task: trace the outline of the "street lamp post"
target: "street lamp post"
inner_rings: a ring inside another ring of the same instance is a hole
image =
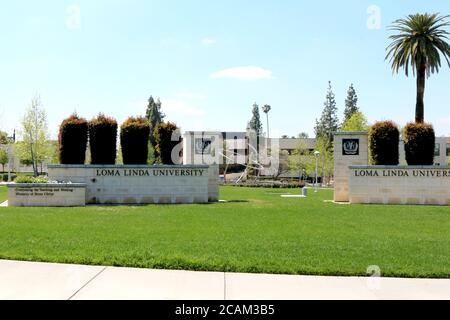
[[[318,192],[318,162],[320,154],[320,152],[315,150],[314,155],[316,159],[316,164],[315,181],[315,192]]]

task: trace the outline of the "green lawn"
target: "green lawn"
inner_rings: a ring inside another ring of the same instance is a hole
[[[0,186],[0,203],[5,201],[6,199],[7,201],[7,188],[4,186]],[[1,224],[1,220],[0,222]]]
[[[91,206],[83,208],[0,208],[0,258],[26,260],[157,268],[247,272],[338,275],[365,275],[368,265],[379,265],[383,276],[428,277],[450,277],[450,207],[419,206],[339,205],[322,201],[332,198],[332,190],[322,190],[315,195],[312,191],[307,199],[282,199],[278,194],[284,192],[299,192],[298,190],[260,189],[222,187],[220,198],[230,202],[204,205],[156,205],[127,207],[117,206]],[[0,186],[0,197],[5,198],[5,188]]]

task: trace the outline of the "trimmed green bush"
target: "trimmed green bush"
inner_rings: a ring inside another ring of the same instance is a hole
[[[17,176],[15,180],[16,183],[33,183],[33,177],[29,176]]]
[[[391,121],[378,121],[369,128],[369,149],[371,161],[371,164],[376,165],[399,165],[399,138],[400,134],[397,125]]]
[[[111,165],[115,164],[117,152],[117,123],[115,119],[110,117],[106,117],[104,114],[100,114],[89,122],[89,139],[91,159],[91,164],[107,165]]]
[[[228,166],[225,164],[220,164],[219,167],[219,174],[224,174],[225,168],[227,168],[227,174],[238,173],[244,172],[246,168],[246,166],[241,164],[229,164]]]
[[[165,123],[161,123],[157,124],[154,130],[154,135],[156,143],[156,151],[158,155],[158,163],[168,165],[176,164],[173,160],[178,160],[176,159],[172,159],[172,151],[180,142],[180,140],[176,141],[172,141],[172,136],[174,132],[178,129],[176,125],[170,122]]]
[[[8,173],[3,173],[2,176],[2,181],[4,182],[8,182]],[[11,173],[11,179],[12,181],[17,177],[16,174]]]
[[[17,176],[15,180],[15,183],[29,184],[34,183],[48,183],[48,177],[46,176],[40,176],[36,177],[28,176]]]
[[[150,133],[150,125],[148,120],[143,117],[129,117],[121,126],[120,138],[123,163],[126,165],[143,165],[147,164]]]
[[[403,134],[405,151],[405,157],[408,165],[434,165],[435,133],[432,124],[420,123],[408,123],[403,130]]]
[[[86,119],[78,117],[76,114],[72,114],[71,116],[61,122],[58,139],[59,143],[59,160],[61,164],[85,164],[86,151],[88,138],[88,123]]]

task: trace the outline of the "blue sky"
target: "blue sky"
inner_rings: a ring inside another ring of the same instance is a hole
[[[100,112],[116,117],[120,123],[129,115],[144,114],[149,94],[161,97],[167,118],[187,130],[244,131],[251,114],[251,107],[254,102],[271,105],[270,119],[271,135],[295,135],[305,130],[312,136],[315,119],[321,115],[328,81],[332,81],[341,118],[347,89],[353,82],[359,97],[359,105],[371,122],[382,119],[392,119],[402,125],[414,118],[415,96],[415,80],[401,74],[393,76],[388,63],[384,61],[385,49],[389,42],[386,27],[394,20],[415,12],[439,12],[450,15],[449,0],[413,0],[271,1],[267,0],[227,1],[200,0],[182,1],[115,0],[77,1],[16,1],[3,2],[0,6],[0,127],[8,132],[20,127],[20,120],[32,97],[39,92],[46,109],[52,137],[56,137],[59,123],[75,110],[82,116],[90,118]],[[438,75],[433,75],[427,83],[425,118],[434,124],[438,135],[450,135],[450,69],[445,65]]]

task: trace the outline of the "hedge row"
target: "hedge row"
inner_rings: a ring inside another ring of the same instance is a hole
[[[375,123],[369,130],[369,149],[371,164],[376,165],[399,165],[399,145],[400,133],[396,124],[391,121],[381,121]],[[403,136],[406,161],[408,165],[433,165],[434,161],[435,133],[432,125],[423,123],[408,123],[403,130]]]
[[[399,141],[400,133],[396,124],[391,121],[379,121],[370,127],[369,132],[369,151],[372,165],[399,165]]]
[[[3,173],[2,176],[2,181],[4,182],[8,182],[9,175],[7,174],[9,173]],[[14,181],[17,176],[16,174],[12,173],[11,174],[11,180]]]
[[[117,145],[117,133],[118,127],[116,119],[100,114],[89,122],[73,114],[61,123],[59,133],[59,158],[61,164],[84,164],[87,145],[89,138],[89,142],[91,157],[91,164],[111,165],[116,163]],[[149,121],[143,117],[130,117],[121,125],[120,136],[120,140],[123,162],[125,165],[147,165],[150,135],[151,134]],[[174,124],[169,122],[159,124],[155,129],[153,133],[157,142],[158,162],[164,164],[173,164],[171,154],[173,149],[180,141],[172,141],[172,135],[179,128]]]
[[[58,137],[59,143],[59,159],[61,164],[84,164],[88,137],[88,122],[83,118],[79,118],[75,113],[61,123]]]
[[[115,164],[117,149],[117,124],[116,119],[100,114],[98,116],[89,122],[89,141],[91,156],[91,164],[111,165]]]
[[[403,131],[403,137],[405,145],[405,156],[406,160],[409,165],[433,165],[434,161],[435,139],[435,133],[432,125],[424,123],[408,123],[405,127]]]
[[[262,188],[286,189],[304,188],[306,183],[302,182],[281,182],[275,181],[273,182],[266,183],[250,182],[242,182],[237,184],[233,183],[226,183],[223,185],[227,185],[241,187]]]
[[[27,184],[38,183],[45,184],[49,182],[49,180],[47,176],[40,176],[36,177],[23,175],[21,176],[17,176],[15,180],[15,183],[23,184]]]
[[[122,124],[120,136],[122,154],[123,156],[123,163],[132,165],[142,165],[147,164],[150,133],[150,125],[148,120],[143,117],[130,117]]]
[[[172,153],[175,149],[175,148],[179,143],[181,139],[176,139],[178,127],[174,123],[168,122],[166,123],[159,123],[155,128],[153,133],[156,141],[156,152],[158,156],[158,163],[162,164],[166,164],[170,165],[175,163],[174,161],[179,155],[174,154],[172,158]]]

